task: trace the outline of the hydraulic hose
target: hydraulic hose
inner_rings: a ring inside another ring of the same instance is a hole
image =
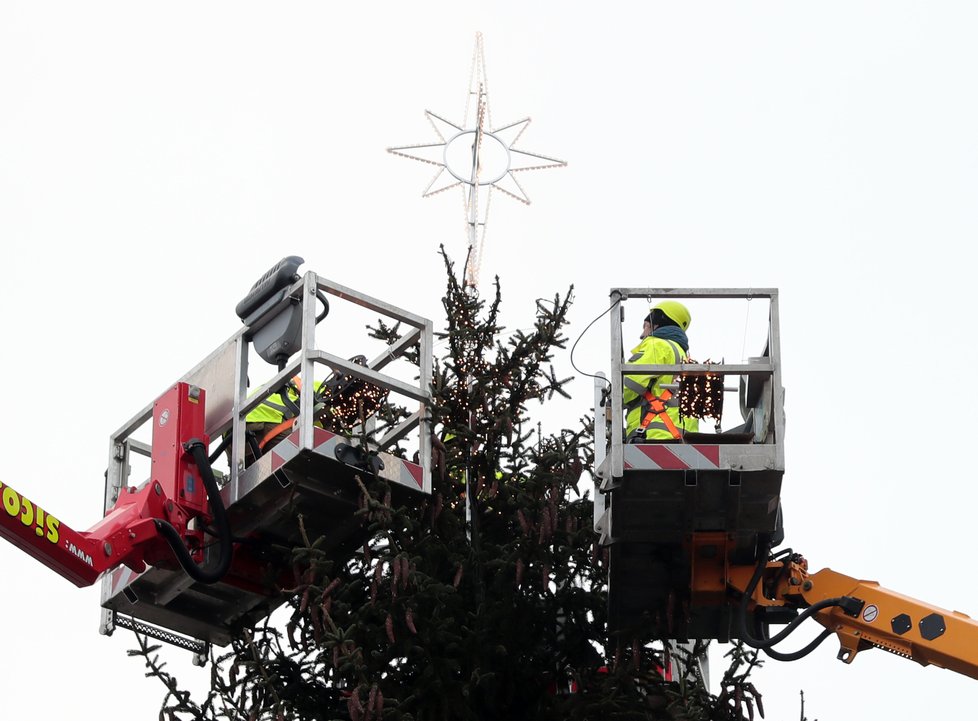
[[[793,661],[805,657],[821,644],[827,638],[833,633],[830,629],[824,629],[816,638],[803,648],[793,652],[782,653],[777,651],[772,648],[762,648],[761,650],[770,657],[780,661]]]
[[[844,597],[827,598],[817,602],[806,608],[777,634],[773,637],[756,638],[750,634],[747,625],[747,609],[748,603],[766,567],[770,548],[763,548],[755,571],[747,587],[744,591],[738,607],[738,628],[741,640],[754,648],[768,650],[789,636],[803,622],[819,611],[826,608],[844,605],[846,601]],[[824,634],[802,651],[809,652],[817,646],[828,634]]]
[[[833,633],[830,629],[824,629],[817,637],[804,647],[793,652],[781,652],[777,651],[772,648],[764,648],[762,649],[766,655],[779,661],[793,661],[798,660],[808,655]],[[766,640],[769,638],[768,632],[769,624],[756,618],[758,629],[761,639]]]
[[[199,470],[207,493],[209,505],[214,518],[220,549],[218,561],[212,569],[206,569],[195,562],[177,530],[167,521],[160,519],[155,520],[155,527],[167,541],[177,558],[182,568],[196,581],[207,584],[212,584],[222,579],[230,568],[233,543],[228,517],[220,495],[220,491],[208,460],[206,447],[201,440],[195,438],[184,444],[184,450],[191,454]]]

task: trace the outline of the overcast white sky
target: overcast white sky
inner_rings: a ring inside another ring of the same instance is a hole
[[[969,366],[975,353],[972,246],[978,173],[978,6],[968,2],[612,3],[584,11],[565,3],[292,3],[0,2],[0,372],[8,402],[0,420],[0,478],[80,530],[99,518],[108,435],[237,328],[233,307],[259,274],[285,254],[302,254],[311,270],[439,321],[443,275],[436,249],[443,242],[460,262],[465,255],[461,203],[455,193],[421,200],[432,169],[385,153],[385,147],[433,140],[424,109],[461,122],[475,32],[483,32],[494,122],[534,118],[519,146],[569,161],[569,167],[521,177],[534,205],[494,200],[482,276],[501,275],[510,326],[529,325],[533,299],[576,286],[571,340],[606,307],[610,287],[778,287],[782,298],[782,345],[788,421],[785,493],[787,543],[811,561],[942,606],[978,615],[978,583],[971,567],[976,490],[969,432],[978,397]],[[0,677],[3,718],[72,718],[97,712],[103,721],[155,718],[162,691],[125,652],[132,638],[98,636],[98,589],[80,590],[4,543]],[[769,661],[756,678],[770,719],[798,719],[798,691],[804,688],[810,720],[877,716],[896,721],[952,715],[973,704],[978,682],[872,650],[844,666],[831,639],[805,660],[788,665]],[[607,367],[607,325],[599,322],[578,345],[577,366],[591,372]],[[573,383],[574,401],[546,412],[546,424],[571,423],[591,407],[592,387],[584,377]],[[700,315],[689,329],[697,358],[720,355],[710,339],[731,331]],[[194,686],[207,678],[177,651],[170,666]]]

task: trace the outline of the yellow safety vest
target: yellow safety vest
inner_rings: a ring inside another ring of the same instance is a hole
[[[277,393],[270,395],[259,405],[246,415],[246,423],[273,423],[277,424],[285,420],[285,414],[288,409],[282,399],[281,394]],[[298,395],[290,388],[288,391],[288,397],[294,402],[298,403]],[[317,393],[325,381],[317,381],[313,384]]]
[[[646,425],[645,438],[649,440],[665,440],[675,438],[669,426],[674,425],[681,433],[698,431],[698,418],[680,418],[678,398],[675,394],[664,394],[662,386],[673,383],[673,376],[626,375],[623,379],[623,400],[626,410],[626,438],[639,428],[647,414],[653,413],[652,421]],[[643,339],[632,351],[629,363],[647,365],[670,365],[682,363],[688,357],[677,342],[651,336]],[[648,398],[648,393],[655,399],[660,399],[670,420],[671,425],[657,417]]]

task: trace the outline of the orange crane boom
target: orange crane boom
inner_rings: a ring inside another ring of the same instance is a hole
[[[761,631],[760,638],[754,637],[750,629],[742,627],[742,636],[747,643],[770,652],[793,630],[792,625],[810,615],[826,629],[808,648],[796,653],[804,655],[833,632],[841,643],[837,658],[851,664],[859,652],[872,648],[879,648],[924,665],[933,665],[978,679],[978,622],[962,612],[946,610],[880,586],[877,582],[857,579],[827,568],[812,574],[808,573],[806,559],[791,553],[785,560],[768,562],[752,572],[750,567],[738,566],[730,569],[729,580],[731,589],[742,592],[741,608],[754,612],[755,619],[763,626],[767,609],[788,608],[802,611],[802,616],[791,622],[785,632],[769,638],[766,628]],[[776,651],[772,655],[777,658],[794,656]],[[746,614],[741,616],[746,625],[748,618]]]

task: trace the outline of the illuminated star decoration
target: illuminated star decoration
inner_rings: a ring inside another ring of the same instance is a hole
[[[491,195],[494,189],[527,205],[531,202],[514,173],[566,166],[566,161],[515,148],[515,144],[530,123],[530,117],[494,129],[491,122],[482,38],[481,33],[477,33],[464,118],[461,124],[455,124],[428,110],[425,113],[440,142],[387,148],[389,153],[438,166],[438,171],[423,193],[425,198],[455,187],[462,187],[467,230],[468,252],[465,268],[466,283],[473,289],[477,287]],[[474,126],[469,125],[470,107],[475,98]]]

